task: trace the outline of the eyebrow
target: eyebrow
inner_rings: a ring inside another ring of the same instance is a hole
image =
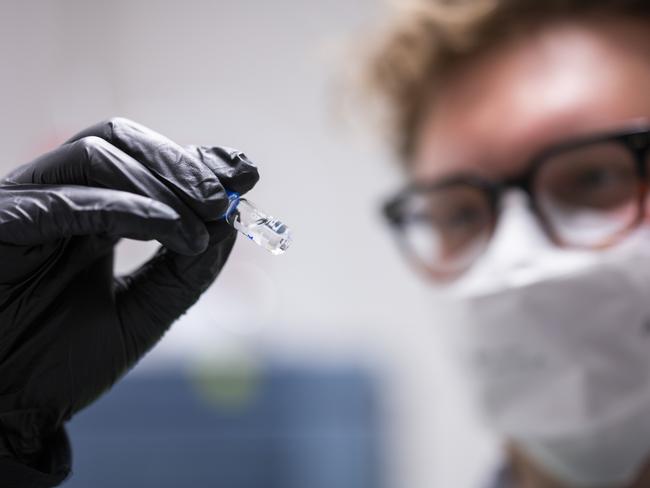
[[[531,152],[531,156],[517,160],[515,166],[520,169],[509,172],[499,171],[495,176],[493,172],[483,170],[487,167],[493,166],[500,167],[499,160],[488,154],[480,163],[477,161],[460,164],[460,168],[456,168],[452,171],[444,171],[435,177],[411,178],[412,182],[418,185],[434,185],[440,182],[471,177],[483,179],[487,181],[513,181],[522,178],[531,171],[537,162],[555,153],[584,145],[621,137],[632,137],[638,134],[640,138],[639,143],[646,147],[650,136],[650,119],[641,117],[629,120],[615,127],[577,134],[559,137],[546,144],[540,144],[540,148]]]

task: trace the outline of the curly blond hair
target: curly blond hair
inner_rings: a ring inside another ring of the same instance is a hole
[[[407,2],[403,0],[396,3],[397,13],[393,15],[389,24],[371,44],[370,54],[362,69],[364,91],[372,98],[381,100],[387,119],[389,136],[399,156],[407,160],[413,151],[414,135],[427,102],[435,93],[435,84],[452,66],[510,36],[555,19],[587,15],[630,16],[650,18],[650,0],[418,0]]]

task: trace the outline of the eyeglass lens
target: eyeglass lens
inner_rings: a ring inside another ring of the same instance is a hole
[[[636,223],[640,213],[639,198],[641,181],[638,177],[635,157],[631,150],[617,142],[604,142],[570,150],[549,158],[544,162],[535,178],[533,187],[539,211],[554,238],[565,245],[581,247],[597,247],[605,245]]]
[[[405,211],[411,216],[403,229],[405,238],[416,258],[430,268],[443,272],[465,267],[479,253],[491,234],[494,219],[492,206],[489,195],[481,188],[461,183],[433,191],[419,193],[409,201],[409,208]]]

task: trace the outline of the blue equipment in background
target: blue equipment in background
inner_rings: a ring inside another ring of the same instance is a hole
[[[381,438],[377,396],[370,377],[357,370],[306,369],[275,367],[252,376],[224,371],[191,375],[177,371],[131,374],[95,404],[79,414],[69,425],[74,457],[72,478],[64,484],[64,488],[147,488],[380,488],[382,484],[381,461]]]

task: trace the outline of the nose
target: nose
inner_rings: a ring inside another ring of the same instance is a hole
[[[502,286],[523,286],[553,277],[565,276],[579,271],[590,265],[596,257],[592,251],[559,249],[551,240],[544,231],[540,222],[529,204],[528,196],[522,190],[512,190],[504,196],[497,225],[492,239],[485,252],[457,285],[456,292],[462,294],[482,293],[497,289]]]
[[[527,195],[521,190],[512,189],[504,195],[497,225],[491,242],[485,254],[485,258],[492,262],[497,262],[510,268],[524,268],[535,262],[535,258],[553,248],[554,245],[544,231],[538,219],[531,208]]]

